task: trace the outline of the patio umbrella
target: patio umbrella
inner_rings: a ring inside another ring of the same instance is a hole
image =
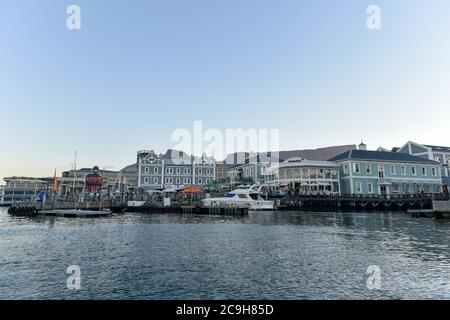
[[[203,192],[203,190],[195,187],[193,186],[186,188],[180,191],[180,192],[185,193],[191,193],[191,194],[195,193],[199,193]]]
[[[195,186],[192,186],[188,187],[180,191],[180,192],[185,193],[191,194],[191,205],[192,207],[193,198],[193,194],[198,193],[204,192],[202,191],[204,190],[194,187]]]

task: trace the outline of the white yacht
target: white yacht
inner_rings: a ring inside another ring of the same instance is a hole
[[[202,200],[202,205],[206,207],[223,206],[248,206],[249,209],[254,210],[274,210],[274,201],[269,201],[265,200],[261,197],[260,192],[257,186],[242,186],[237,189],[230,192],[225,197],[213,198],[209,198]]]

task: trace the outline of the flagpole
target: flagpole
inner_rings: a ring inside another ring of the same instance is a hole
[[[53,210],[57,209],[56,208],[56,199],[58,188],[58,183],[57,179],[56,168],[55,169],[54,175],[53,188]]]

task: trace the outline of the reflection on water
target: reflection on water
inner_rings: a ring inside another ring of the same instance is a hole
[[[395,298],[450,298],[450,221],[411,218],[402,213],[311,213],[289,212],[252,212],[245,217],[156,214],[152,215],[128,214],[98,219],[36,218],[11,217],[0,207],[0,299],[239,299],[308,299],[353,298],[372,299]],[[70,265],[79,265],[81,269],[81,291],[73,291],[66,288],[66,268]],[[381,290],[368,290],[366,283],[367,277],[366,270],[369,265],[378,265],[381,269]]]

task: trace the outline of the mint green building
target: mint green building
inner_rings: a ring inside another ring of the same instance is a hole
[[[440,165],[438,162],[408,154],[392,152],[357,150],[352,150],[343,153],[332,158],[329,160],[339,164],[340,178],[341,194],[382,195],[402,195],[424,193],[442,193],[442,183]]]

